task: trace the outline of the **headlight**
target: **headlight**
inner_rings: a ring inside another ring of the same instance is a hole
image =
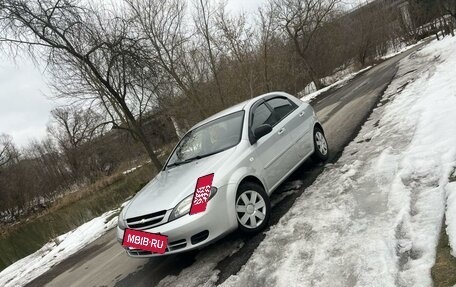
[[[183,200],[178,204],[176,206],[171,213],[169,219],[169,221],[176,219],[184,215],[189,213],[193,197],[193,194],[191,194]]]
[[[124,218],[124,214],[126,209],[125,206],[121,211],[118,217],[118,227],[123,230],[127,228]]]
[[[184,199],[178,204],[176,206],[171,213],[169,219],[169,221],[179,218],[189,213],[190,211],[191,206],[193,197],[193,194],[190,195]],[[217,192],[217,188],[212,186],[210,195],[209,200],[213,198]]]
[[[218,190],[216,187],[212,186],[211,189],[210,196],[208,200],[208,201],[212,199],[214,197]]]

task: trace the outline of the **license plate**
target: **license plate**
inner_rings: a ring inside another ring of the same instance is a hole
[[[124,233],[122,245],[126,247],[130,247],[135,249],[139,249],[156,253],[164,254],[168,243],[168,237],[164,235],[151,233],[143,231],[135,230],[126,228]]]

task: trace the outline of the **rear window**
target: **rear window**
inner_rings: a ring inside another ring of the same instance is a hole
[[[267,104],[270,105],[273,110],[274,116],[276,117],[277,121],[277,122],[281,120],[293,111],[296,107],[297,106],[293,104],[288,100],[284,98],[274,98],[267,101]]]

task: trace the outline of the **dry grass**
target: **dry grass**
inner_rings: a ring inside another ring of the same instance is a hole
[[[3,229],[0,239],[0,270],[4,268],[13,262],[34,252],[43,246],[43,245],[57,236],[65,233],[100,215],[109,210],[117,209],[121,203],[141,189],[154,175],[153,168],[148,164],[126,175],[113,176],[100,181],[88,188],[67,196],[56,202],[52,207],[41,213],[28,218],[13,226]]]
[[[431,271],[432,277],[434,281],[434,286],[438,287],[442,286],[456,286],[456,258],[450,254],[451,250],[449,244],[449,240],[448,236],[446,232],[445,223],[445,219],[444,217],[441,230],[439,243],[437,247],[436,261]],[[449,182],[456,182],[456,167],[455,167],[449,177]]]
[[[89,197],[94,194],[111,186],[114,185],[120,181],[124,180],[128,177],[133,177],[138,174],[138,172],[132,173],[125,175],[119,171],[114,174],[109,176],[105,176],[101,178],[95,182],[86,186],[79,188],[76,192],[68,193],[52,202],[47,208],[40,211],[34,214],[28,216],[17,221],[13,224],[0,224],[0,236],[4,236],[20,227],[24,223],[32,221],[53,213],[63,208],[71,205],[84,199]],[[150,163],[146,163],[140,168],[142,169],[144,168],[151,169]],[[151,174],[151,178],[152,177],[155,173]]]
[[[449,244],[448,236],[446,233],[445,226],[443,223],[442,225],[439,243],[437,249],[436,261],[431,271],[432,277],[434,281],[434,287],[441,287],[454,286],[456,283],[456,258],[451,255],[450,252],[451,250]]]
[[[130,163],[125,163],[120,166],[114,174],[108,176],[104,176],[100,178],[95,182],[91,184],[77,188],[77,191],[67,193],[56,199],[45,208],[35,213],[27,215],[22,218],[21,217],[12,224],[10,223],[4,223],[0,222],[0,237],[15,230],[24,223],[29,222],[52,213],[65,207],[75,203],[115,184],[120,181],[132,176],[132,173],[124,175],[122,172],[133,167],[131,161]],[[170,145],[167,145],[160,150],[160,160],[164,162],[174,146]],[[153,170],[148,158],[142,158],[141,160],[133,164],[133,166],[143,166],[140,168],[145,168]],[[156,174],[156,171],[152,171],[151,178]]]

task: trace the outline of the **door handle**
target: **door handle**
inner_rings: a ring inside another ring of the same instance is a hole
[[[301,117],[305,114],[305,111],[301,111],[299,114],[300,118]]]
[[[286,131],[286,129],[285,128],[281,128],[278,132],[278,135],[280,135]]]

